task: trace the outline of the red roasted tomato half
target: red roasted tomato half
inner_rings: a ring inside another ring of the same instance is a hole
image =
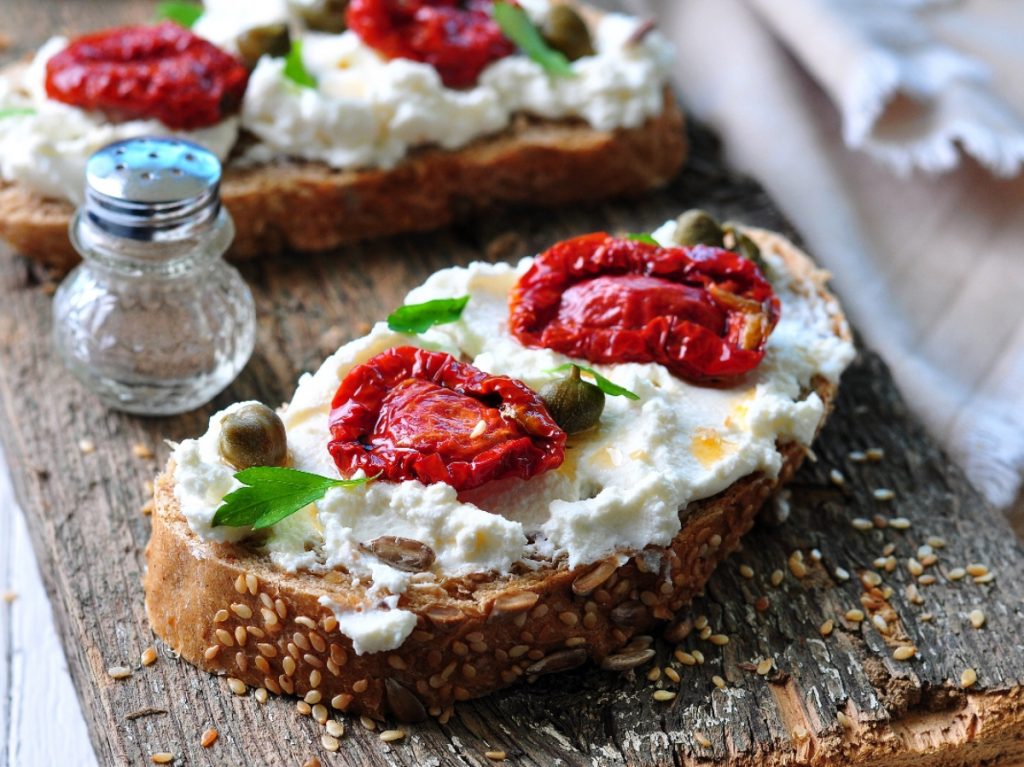
[[[239,109],[248,81],[248,72],[241,61],[175,23],[166,22],[156,25],[117,28],[79,37],[46,63],[46,92],[50,98],[85,109],[103,111],[110,119],[156,118],[171,129],[188,130],[211,126]]]
[[[352,0],[347,11],[347,25],[368,45],[387,57],[409,59],[430,64],[437,70],[444,84],[453,89],[473,86],[484,68],[494,61],[514,53],[516,47],[503,33],[491,15],[494,0]]]
[[[510,294],[510,331],[525,346],[547,348],[596,363],[653,362],[663,364],[677,376],[700,384],[724,384],[754,369],[761,362],[768,337],[779,320],[780,304],[772,289],[753,262],[733,252],[715,247],[663,248],[652,244],[595,233],[560,242],[539,256]]]
[[[343,477],[360,469],[391,481],[417,479],[426,484],[444,482],[460,490],[472,489],[497,478],[516,477],[526,479],[559,466],[564,458],[566,435],[555,423],[537,394],[516,379],[488,374],[445,353],[401,346],[384,352],[353,368],[345,377],[335,395],[329,421],[332,440],[327,447]]]

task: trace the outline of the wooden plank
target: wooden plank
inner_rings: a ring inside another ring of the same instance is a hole
[[[342,758],[358,764],[484,764],[483,752],[498,747],[516,755],[517,764],[689,764],[713,759],[731,764],[818,762],[847,752],[852,764],[968,763],[971,753],[1024,757],[1024,742],[1004,729],[1020,721],[1024,656],[1020,636],[1024,559],[1014,537],[910,418],[881,362],[866,352],[847,376],[835,416],[817,445],[818,461],[801,472],[792,488],[792,517],[782,526],[755,529],[742,553],[722,567],[693,611],[732,639],[723,649],[690,637],[683,646],[705,652],[705,665],[678,667],[684,679],[677,700],[667,705],[651,701],[652,684],[642,675],[628,680],[593,670],[543,680],[532,686],[460,706],[448,725],[419,727],[406,744],[385,746],[351,721]],[[169,750],[196,765],[233,763],[292,764],[315,752],[325,764],[345,763],[320,749],[318,727],[283,699],[263,705],[229,695],[223,683],[169,657],[119,683],[106,676],[109,665],[132,664],[153,640],[144,616],[140,583],[149,522],[138,512],[145,500],[144,484],[168,454],[162,441],[200,433],[211,410],[243,397],[277,403],[289,396],[296,375],[400,301],[403,293],[435,268],[478,258],[518,258],[562,236],[607,225],[612,229],[647,229],[697,202],[721,215],[786,229],[763,192],[723,172],[710,137],[697,130],[694,161],[673,187],[649,199],[541,214],[509,212],[453,231],[368,244],[329,255],[246,264],[243,269],[256,294],[260,320],[260,347],[242,377],[209,408],[171,420],[139,419],[105,411],[58,367],[49,345],[49,296],[30,265],[6,254],[0,261],[0,400],[6,428],[2,436],[55,606],[72,670],[101,761],[137,763],[152,751]],[[896,590],[889,601],[899,618],[899,632],[920,648],[919,660],[894,662],[891,643],[869,625],[857,626],[839,617],[860,604],[859,572],[879,557],[889,542],[901,566],[881,577]],[[930,534],[948,540],[920,606],[907,601],[905,561]],[[774,590],[767,579],[796,550],[803,551],[811,575]],[[942,573],[971,562],[985,562],[998,574],[993,584],[946,580]],[[849,519],[876,515],[908,517],[911,529],[855,531]],[[848,451],[876,446],[887,451],[882,463],[851,464]],[[980,672],[977,690],[965,696],[956,681],[969,665]],[[763,678],[742,667],[763,657],[774,658],[778,671]],[[199,734],[213,724],[223,733],[214,750],[199,748]],[[157,450],[157,462],[134,458],[130,447],[139,441]],[[966,615],[980,605],[988,615],[985,629],[970,629]],[[894,502],[875,501],[870,490],[883,485],[897,491]],[[838,711],[854,720],[855,734],[844,738]],[[822,640],[817,627],[831,616],[837,632]],[[844,488],[829,482],[832,467],[847,475]],[[671,663],[671,646],[659,645],[659,664]],[[756,570],[752,581],[737,575],[742,561]],[[854,578],[841,583],[831,573],[844,566]],[[91,438],[97,450],[84,455],[76,445]],[[761,595],[770,601],[763,614],[752,606]],[[151,706],[168,712],[127,718]],[[714,674],[727,680],[726,691],[713,686]]]
[[[6,466],[0,449],[0,594],[10,594],[14,600],[0,600],[0,767],[68,763],[88,767],[96,763],[80,707],[77,702],[52,614],[33,553],[24,519],[15,503]]]
[[[488,749],[504,749],[516,765],[785,764],[1012,764],[1024,759],[1024,649],[1021,638],[1024,556],[1005,522],[990,510],[911,419],[879,360],[866,352],[846,377],[835,417],[817,445],[818,462],[802,470],[792,487],[791,516],[783,525],[763,524],[748,537],[745,550],[722,567],[692,611],[732,638],[722,649],[690,636],[682,647],[704,652],[705,664],[685,667],[672,659],[673,646],[659,643],[658,666],[673,665],[683,677],[676,701],[657,705],[650,697],[656,685],[642,674],[625,678],[586,669],[458,707],[451,722],[416,727],[403,744],[383,745],[352,721],[338,756],[322,751],[319,726],[296,713],[292,701],[275,699],[264,705],[230,695],[223,683],[180,662],[163,647],[157,665],[138,669],[139,652],[154,641],[144,616],[140,583],[149,522],[138,512],[145,500],[144,485],[168,453],[162,441],[200,433],[210,412],[238,398],[256,398],[275,404],[289,397],[297,375],[400,302],[403,293],[436,268],[478,258],[517,259],[561,237],[597,228],[646,231],[694,204],[759,225],[789,230],[762,191],[724,170],[711,137],[695,129],[693,160],[672,187],[646,199],[544,213],[508,212],[433,235],[374,242],[330,254],[244,265],[257,299],[261,332],[257,353],[238,381],[209,407],[175,419],[139,419],[105,411],[58,367],[49,344],[49,295],[45,276],[7,252],[0,259],[0,431],[100,762],[140,764],[154,751],[171,751],[189,765],[245,764],[294,765],[315,754],[325,764],[396,765],[484,765]],[[840,617],[859,605],[864,588],[857,578],[891,544],[900,566],[880,577],[895,590],[890,599],[898,634],[921,648],[917,660],[894,662],[891,642],[868,623],[858,626]],[[17,44],[31,45],[60,24],[81,28],[122,14],[98,3],[44,5],[17,0],[12,13],[26,24]],[[931,534],[946,537],[921,606],[908,599],[905,562]],[[998,575],[990,585],[946,578],[951,568],[984,561]],[[853,530],[850,518],[909,518],[911,529]],[[868,464],[850,463],[849,450],[884,446],[886,460]],[[787,558],[799,549],[811,572],[802,580],[788,574]],[[778,669],[762,678],[744,665],[770,656]],[[980,681],[969,694],[959,690],[960,673],[977,667]],[[137,668],[130,680],[114,682],[105,669],[123,663]],[[212,724],[222,735],[212,750],[201,749],[199,735]],[[157,450],[157,462],[134,458],[130,447],[138,441]],[[973,630],[965,617],[976,606],[986,611],[986,627]],[[875,501],[870,490],[884,485],[898,491],[893,502]],[[836,621],[836,632],[823,639],[817,629],[828,617]],[[775,568],[787,572],[780,589],[769,582]],[[843,488],[829,480],[833,467],[846,474]],[[76,445],[90,438],[98,449],[85,455]],[[753,580],[738,575],[740,562],[754,567]],[[843,582],[834,575],[838,566],[855,576]],[[120,3],[142,17],[139,3]]]

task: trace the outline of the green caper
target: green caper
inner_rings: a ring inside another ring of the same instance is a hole
[[[272,409],[261,403],[250,403],[225,416],[222,422],[218,448],[221,455],[230,465],[239,470],[257,466],[283,466],[287,458],[287,439],[284,425],[280,418]]]
[[[287,55],[291,47],[289,30],[287,24],[276,23],[250,29],[237,38],[237,44],[240,56],[248,68],[253,69],[264,54],[273,57],[282,57]]]
[[[561,52],[571,61],[595,54],[589,30],[583,18],[573,9],[567,5],[555,5],[551,9],[549,14],[541,29],[542,36],[551,47]]]
[[[719,247],[724,247],[723,232],[717,221],[708,213],[699,209],[690,209],[677,218],[677,228],[673,239],[680,245],[687,246],[702,244]]]
[[[730,249],[755,263],[764,275],[767,275],[766,264],[761,254],[759,246],[747,235],[743,232],[740,226],[732,222],[725,222],[722,227],[725,234],[731,238]]]
[[[348,5],[348,0],[315,0],[311,2],[297,4],[296,11],[308,29],[336,34],[343,32],[346,28],[346,9]]]
[[[582,380],[580,376],[580,369],[574,365],[566,377],[545,385],[539,393],[553,419],[568,434],[580,433],[596,426],[599,421],[605,405],[605,395],[598,386]]]

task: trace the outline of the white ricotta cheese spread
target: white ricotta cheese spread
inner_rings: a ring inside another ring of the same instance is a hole
[[[212,149],[223,161],[237,143],[240,126],[259,139],[237,162],[256,165],[285,156],[313,160],[341,169],[394,167],[412,148],[430,144],[456,150],[477,138],[504,130],[517,112],[553,119],[580,118],[599,131],[635,127],[663,111],[663,94],[671,63],[671,45],[655,31],[638,42],[629,42],[641,20],[619,14],[605,15],[592,31],[596,54],[572,62],[574,76],[554,77],[524,55],[515,54],[490,64],[473,88],[458,90],[445,87],[432,66],[407,60],[385,60],[350,31],[335,35],[300,30],[294,19],[298,0],[252,0],[241,12],[238,0],[206,0],[206,10],[193,28],[197,34],[234,53],[238,36],[251,28],[290,20],[293,38],[302,38],[304,64],[318,80],[318,88],[304,88],[283,76],[284,60],[263,56],[252,73],[240,115],[201,130],[174,133],[154,119],[111,123],[104,116],[47,99],[44,86],[46,60],[66,46],[66,38],[53,38],[39,51],[28,71],[0,77],[0,110],[29,107],[34,113],[0,117],[0,179],[21,184],[46,197],[82,201],[85,163],[92,153],[110,142],[143,135],[178,135]],[[551,0],[531,0],[523,5],[538,23],[548,14]]]
[[[458,576],[473,572],[507,573],[516,562],[533,567],[539,559],[564,558],[569,567],[651,545],[667,545],[681,527],[677,511],[693,501],[712,496],[754,471],[777,474],[782,461],[775,442],[788,439],[809,445],[824,415],[823,402],[806,388],[816,373],[835,381],[854,355],[853,347],[833,333],[834,316],[812,287],[791,280],[776,253],[763,253],[783,311],[759,368],[736,386],[724,389],[696,386],[673,376],[658,363],[595,366],[602,374],[639,395],[639,401],[609,396],[598,429],[570,438],[563,466],[528,480],[504,479],[458,495],[449,485],[375,481],[358,487],[332,489],[323,500],[274,527],[266,546],[273,561],[286,570],[343,568],[370,584],[366,609],[355,614],[338,611],[343,630],[362,648],[387,649],[410,624],[396,598],[410,587],[411,578],[359,549],[358,544],[386,534],[419,540],[436,552],[435,576]],[[293,467],[331,477],[339,474],[327,450],[329,405],[339,384],[352,367],[391,347],[411,344],[464,356],[486,372],[510,375],[537,389],[552,378],[546,371],[570,359],[554,351],[525,348],[507,332],[508,292],[532,261],[527,258],[517,266],[478,264],[439,271],[408,295],[408,303],[469,294],[471,298],[459,320],[412,337],[392,332],[381,322],[366,336],[344,345],[312,375],[303,376],[292,401],[282,413]],[[203,438],[183,441],[176,449],[176,495],[194,532],[213,541],[238,537],[247,531],[210,529],[212,514],[235,482],[215,451],[223,413],[216,414]],[[674,223],[657,231],[658,240],[669,243]]]

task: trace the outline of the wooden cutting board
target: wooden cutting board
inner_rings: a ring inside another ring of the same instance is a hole
[[[866,350],[845,377],[835,414],[816,446],[817,462],[808,464],[791,484],[790,517],[782,524],[767,518],[746,538],[745,549],[723,564],[689,614],[730,639],[723,647],[700,639],[696,630],[677,647],[703,653],[704,662],[688,666],[673,655],[677,646],[659,640],[657,662],[627,677],[585,668],[457,707],[451,721],[410,727],[404,741],[385,745],[356,720],[346,720],[340,753],[327,753],[319,742],[324,728],[296,711],[294,700],[231,695],[224,682],[180,662],[152,636],[144,614],[141,584],[149,522],[143,512],[147,484],[169,453],[163,441],[201,434],[211,413],[235,400],[255,398],[276,405],[289,397],[297,376],[401,302],[404,293],[435,269],[476,259],[512,261],[563,237],[591,230],[648,231],[683,209],[700,205],[723,217],[789,231],[761,189],[726,173],[711,136],[696,128],[690,165],[671,187],[644,200],[546,212],[508,212],[433,235],[378,241],[328,254],[243,265],[259,306],[259,346],[239,381],[207,408],[172,419],[142,419],[106,411],[60,368],[49,342],[51,279],[0,247],[0,434],[53,605],[72,674],[102,764],[145,764],[153,752],[172,752],[178,765],[301,765],[315,755],[323,765],[487,765],[487,751],[504,751],[511,765],[554,765],[1010,765],[1024,762],[1024,553],[1004,520],[988,507],[909,415],[883,364]],[[864,573],[876,573],[893,594],[864,608]],[[928,551],[918,552],[931,536],[945,540],[920,578],[908,572],[908,558],[929,563]],[[919,648],[915,659],[896,661],[893,637]],[[956,569],[983,564],[994,577],[984,584]],[[156,665],[141,667],[138,656],[149,645],[160,651]],[[884,459],[859,463],[850,452],[883,449]],[[212,726],[221,734],[213,748],[201,748],[200,734]],[[682,681],[648,679],[653,668],[675,670]],[[132,666],[132,677],[115,682],[106,669]],[[652,700],[659,687],[679,693],[670,703]],[[13,13],[29,20],[30,2],[15,0]],[[978,683],[964,691],[960,676],[975,669]],[[99,18],[93,5],[82,3],[79,18]],[[37,14],[33,23],[56,29],[60,23]],[[891,488],[895,499],[875,500],[876,488]],[[889,637],[870,618],[886,613]],[[865,622],[844,617],[850,609],[865,609]],[[983,611],[983,628],[971,626],[972,610]],[[853,519],[878,520],[867,530],[856,529]],[[153,450],[155,458],[137,456],[137,444]],[[767,674],[756,673],[762,659],[773,661]],[[826,638],[819,629],[829,619],[835,627]]]

